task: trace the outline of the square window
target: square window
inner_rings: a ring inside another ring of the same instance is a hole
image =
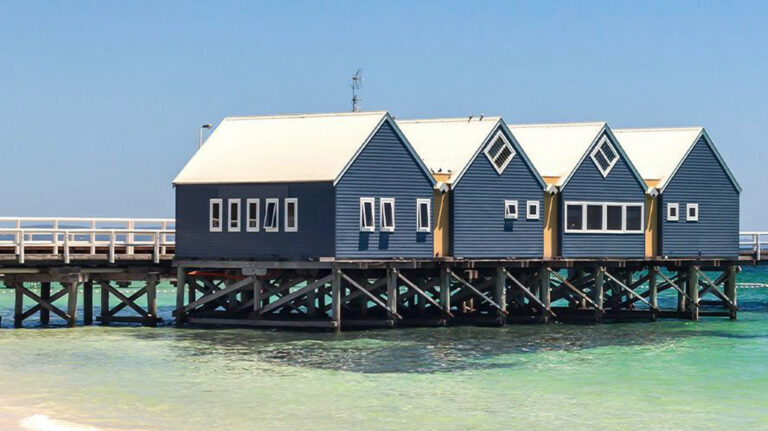
[[[698,204],[694,203],[689,203],[688,205],[687,203],[686,221],[698,221],[699,219],[699,211]]]
[[[246,231],[251,232],[258,232],[260,228],[259,220],[260,218],[260,199],[251,198],[246,200]]]
[[[538,200],[528,200],[527,203],[527,213],[526,215],[527,219],[536,220],[540,218],[540,204]]]
[[[284,225],[284,232],[298,232],[298,198],[287,198],[283,201],[285,202],[284,218],[285,216]]]
[[[374,206],[375,201],[374,198],[360,198],[360,230],[362,231],[373,232],[375,229]]]
[[[431,201],[428,199],[417,199],[417,232],[431,232],[431,225],[430,221],[431,217],[430,208]]]
[[[667,220],[670,221],[678,221],[679,219],[679,204],[677,203],[671,203],[667,204]]]
[[[380,209],[381,231],[389,232],[393,232],[395,229],[395,198],[380,198]]]
[[[264,224],[264,228],[265,232],[275,232],[279,231],[278,218],[278,209],[279,199],[275,198],[270,199],[266,199],[265,204]]]
[[[499,175],[503,172],[506,167],[516,154],[512,146],[501,131],[499,131],[485,148],[485,154]]]
[[[518,219],[518,204],[517,200],[507,200],[504,202],[505,208],[505,219]]]
[[[222,199],[211,199],[209,203],[209,232],[222,232]]]
[[[229,215],[229,220],[228,231],[233,232],[240,232],[240,199],[228,199]]]

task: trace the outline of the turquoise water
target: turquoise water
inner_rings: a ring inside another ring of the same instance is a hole
[[[546,429],[649,429],[768,429],[768,289],[739,289],[740,319],[706,318],[697,323],[671,320],[643,323],[592,325],[511,325],[504,328],[453,328],[314,333],[243,329],[194,329],[123,327],[36,328],[11,330],[13,294],[0,289],[0,315],[4,316],[0,333],[0,429],[105,429],[160,430],[259,429]],[[163,287],[159,296],[161,313],[168,318],[174,299],[173,290]],[[741,274],[739,282],[768,282],[767,272],[748,270]]]

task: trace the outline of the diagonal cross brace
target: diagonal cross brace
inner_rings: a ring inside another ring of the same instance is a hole
[[[573,285],[566,279],[561,275],[547,266],[546,270],[560,280],[563,285],[564,285],[594,307],[602,312],[604,312],[603,308],[599,306],[590,298]]]
[[[65,320],[70,320],[71,316],[61,310],[52,304],[53,299],[50,302],[42,298],[26,288],[20,283],[19,283],[14,286],[18,289],[25,295],[31,298],[37,302],[41,307],[46,309],[54,313],[60,317]],[[65,288],[62,290],[67,291],[67,289]]]
[[[687,293],[671,280],[667,277],[660,271],[656,273],[663,278],[669,285],[686,298],[687,301],[695,307],[699,307],[699,304],[694,302]]]
[[[393,315],[395,315],[398,319],[402,319],[402,316],[398,313],[390,308],[383,302],[369,291],[359,284],[353,279],[341,271],[339,271],[339,275],[343,278],[353,286],[363,292],[367,296],[375,303],[383,308]]]
[[[485,300],[482,302],[488,302],[496,308],[501,312],[506,315],[508,315],[508,311],[503,309],[502,307],[490,298],[485,294],[450,270],[448,271],[451,277],[458,281],[463,285],[471,290]]]
[[[274,302],[270,303],[259,310],[259,314],[264,314],[277,308],[299,297],[304,295],[320,286],[333,280],[334,276],[331,274],[313,282],[302,288],[286,295]]]
[[[608,272],[606,270],[605,275],[615,282],[619,287],[628,292],[628,293],[647,305],[653,310],[659,312],[658,308],[652,305],[644,298],[635,292]]]
[[[738,311],[738,307],[731,302],[729,298],[717,289],[716,285],[720,283],[728,276],[725,274],[719,278],[716,282],[712,282],[701,270],[697,268],[696,270],[700,277],[699,283],[703,284],[705,287],[699,293],[699,297],[703,296],[706,292],[711,291],[722,300],[731,311]]]
[[[189,311],[199,306],[234,292],[246,286],[255,280],[253,276],[248,276],[241,280],[240,280],[229,286],[202,297],[184,307],[184,312]]]
[[[556,314],[549,308],[535,295],[524,285],[517,279],[513,276],[504,268],[501,268],[502,271],[508,279],[512,281],[515,285],[523,291],[529,299],[535,302],[544,310],[554,318],[556,317]]]
[[[449,316],[453,318],[453,315],[449,309],[447,309],[439,304],[414,283],[402,275],[400,271],[396,271],[397,277],[421,296],[425,298],[429,303],[436,307],[440,309]]]

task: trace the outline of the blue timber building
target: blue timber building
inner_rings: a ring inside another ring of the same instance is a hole
[[[617,129],[615,134],[635,164],[648,185],[659,191],[649,221],[658,227],[649,231],[649,255],[665,257],[687,257],[732,258],[739,256],[739,197],[741,188],[703,127],[687,128]]]
[[[543,254],[543,228],[541,212],[543,193],[546,185],[500,117],[398,120],[398,125],[441,185],[435,193],[435,256],[449,256],[467,258],[541,258]]]
[[[326,258],[346,259],[431,258],[433,251],[433,242],[431,213],[434,179],[387,112],[232,117],[224,119],[175,179],[176,197],[177,259],[319,260]]]
[[[644,211],[647,188],[642,178],[605,122],[591,123],[542,124],[532,125],[510,125],[509,128],[544,179],[557,192],[545,194],[545,257],[582,258],[642,258],[644,254],[644,234],[645,228]]]

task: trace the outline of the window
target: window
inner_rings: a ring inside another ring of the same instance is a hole
[[[210,232],[222,232],[222,199],[211,199],[209,205],[209,228]]]
[[[540,218],[539,211],[539,205],[540,205],[538,200],[530,200],[528,201],[527,202],[527,219],[531,219],[533,220],[538,219]]]
[[[643,214],[644,204],[638,203],[612,203],[590,202],[565,202],[565,232],[590,233],[643,233]]]
[[[518,219],[518,204],[517,200],[504,200],[505,210],[505,219]]]
[[[624,207],[620,205],[608,205],[606,212],[606,229],[609,231],[619,231],[619,232],[623,230],[623,216]]]
[[[275,232],[279,231],[278,218],[278,211],[279,199],[275,198],[270,199],[266,199],[265,202],[264,225],[265,232]]]
[[[607,136],[603,136],[592,152],[591,157],[596,166],[603,176],[606,177],[619,158],[618,154],[615,148],[611,143]]]
[[[259,232],[260,207],[260,199],[251,198],[246,200],[246,231],[251,232]]]
[[[566,204],[566,231],[579,231],[583,230],[583,205],[576,205]]]
[[[514,149],[501,131],[499,131],[487,146],[484,151],[487,157],[499,175],[503,172],[506,167],[515,155]]]
[[[228,231],[233,232],[240,232],[240,199],[228,199],[229,215],[229,220]]]
[[[374,206],[375,198],[360,198],[360,231],[374,232],[375,227]]]
[[[698,204],[696,203],[688,203],[686,207],[686,221],[698,221],[699,219],[699,211]]]
[[[417,232],[431,232],[431,225],[430,221],[431,217],[431,213],[430,209],[431,203],[430,199],[417,199]]]
[[[283,201],[285,202],[284,219],[284,232],[298,232],[298,198],[287,198]]]
[[[380,198],[380,210],[381,212],[380,217],[381,227],[380,225],[381,231],[388,232],[393,232],[395,229],[395,198]]]
[[[667,205],[667,221],[678,221],[679,219],[679,204],[677,203],[670,203],[668,204]]]

